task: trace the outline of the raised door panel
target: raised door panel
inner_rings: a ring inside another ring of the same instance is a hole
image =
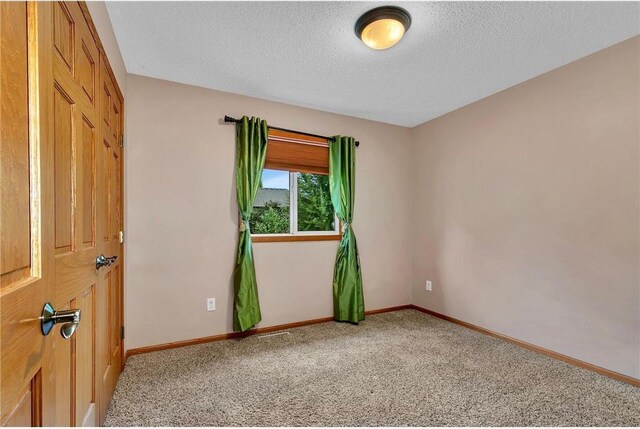
[[[102,166],[101,172],[102,186],[101,211],[103,224],[102,233],[102,241],[106,242],[110,241],[110,228],[112,221],[111,196],[112,198],[111,185],[111,165],[112,151],[111,146],[105,139],[102,146],[102,154],[101,158]]]
[[[115,151],[113,151],[111,161],[111,186],[110,188],[111,194],[110,198],[111,202],[110,206],[111,208],[111,239],[117,241],[119,236],[119,232],[121,228],[121,199],[120,176],[121,170],[120,155]]]
[[[2,178],[0,185],[1,198],[0,249],[1,273],[3,277],[2,287],[7,286],[10,276],[12,282],[28,276],[31,262],[30,218],[26,215],[30,210],[29,132],[28,123],[29,108],[28,91],[26,3],[17,3],[10,5],[2,3],[2,25],[0,30],[2,38],[2,53],[0,60],[2,73],[0,107],[3,120],[0,130],[0,138],[2,142],[2,156],[1,160]]]
[[[54,25],[53,23],[54,35],[53,42],[57,54],[56,58],[72,76],[74,74],[75,44],[75,23],[70,10],[65,2],[56,2],[54,8]]]
[[[3,426],[16,427],[29,427],[41,424],[41,384],[40,380],[41,374],[39,371],[31,381],[24,386],[23,390],[19,393],[18,400],[14,407],[10,412],[3,422]]]
[[[98,347],[100,355],[98,356],[99,368],[97,372],[100,383],[100,419],[103,419],[113,391],[114,378],[117,377],[116,370],[112,364],[111,345],[113,335],[113,331],[111,322],[113,309],[111,296],[112,292],[112,279],[111,272],[107,272],[101,279],[101,286],[98,292],[99,306],[99,313],[100,319],[98,323],[101,331],[98,336],[99,340]]]
[[[13,410],[11,410],[5,422],[5,426],[16,427],[31,427],[32,408],[33,402],[31,384],[26,385],[23,390],[23,391],[19,393],[19,399]]]
[[[120,300],[120,265],[117,265],[111,269],[111,281],[109,297],[111,310],[109,323],[112,328],[111,330],[110,357],[111,363],[117,366],[119,362],[120,344],[120,331],[118,328],[120,321],[120,309],[121,305]],[[118,372],[117,367],[115,372]]]
[[[95,246],[96,215],[95,203],[96,197],[96,164],[95,153],[96,131],[92,122],[84,115],[82,119],[81,136],[81,140],[82,164],[80,170],[79,180],[82,188],[82,217],[81,221],[82,225],[82,243],[83,247],[91,247]]]
[[[102,412],[103,414],[107,407],[116,385],[117,379],[121,369],[121,332],[120,327],[122,322],[121,307],[122,303],[121,274],[121,262],[117,262],[114,266],[109,267],[102,279],[102,297],[103,307],[101,324],[103,328],[101,336],[100,334],[102,355],[99,360],[102,364],[101,374],[102,388],[101,393],[105,398],[102,404]],[[109,245],[112,250],[110,254],[119,255],[113,245]]]
[[[95,100],[96,74],[97,70],[96,65],[97,49],[90,39],[86,37],[82,37],[80,41],[81,49],[78,50],[78,77],[79,83],[89,103],[94,104]]]
[[[95,379],[95,340],[96,336],[95,321],[95,300],[96,296],[95,285],[92,285],[83,295],[78,298],[77,303],[78,307],[82,312],[83,321],[76,331],[75,340],[75,349],[76,369],[75,386],[76,394],[75,403],[76,415],[75,420],[76,426],[97,426],[97,421]]]
[[[111,126],[111,130],[116,143],[119,139],[119,135],[120,113],[120,108],[118,102],[112,102],[112,112],[111,119],[112,117]]]
[[[111,122],[111,116],[112,108],[111,110],[112,98],[112,91],[107,83],[103,81],[101,86],[102,90],[101,97],[101,116],[104,124],[109,130]],[[103,76],[106,72],[103,68]]]
[[[61,337],[56,328],[50,336],[52,344],[51,365],[51,383],[54,387],[53,394],[53,398],[55,402],[54,412],[54,416],[50,416],[51,424],[57,426],[70,426],[73,424],[72,407],[72,342]],[[64,310],[71,308],[71,302],[65,305],[59,305],[57,309]]]
[[[72,168],[74,129],[74,103],[69,94],[56,84],[54,95],[54,143],[55,153],[54,157],[55,189],[55,245],[57,253],[67,252],[74,250],[72,217],[73,207],[73,173]]]

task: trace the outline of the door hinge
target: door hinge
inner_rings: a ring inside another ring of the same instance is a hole
[[[121,136],[120,141],[120,147],[123,148],[124,148],[124,136]]]
[[[125,231],[121,230],[119,232],[119,241],[121,244],[124,243],[124,232]]]
[[[122,327],[121,328],[121,339],[124,339],[125,337],[125,330],[124,326]]]

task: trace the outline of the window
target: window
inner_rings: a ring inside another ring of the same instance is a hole
[[[284,171],[268,170],[263,170],[261,182],[256,197],[250,222],[250,226],[252,234],[289,234],[291,230],[290,214],[291,210],[290,179],[290,174]]]
[[[328,146],[326,140],[292,133],[270,130],[267,157],[262,175],[260,186],[255,199],[250,225],[254,242],[283,241],[339,240],[341,235],[340,224],[335,214],[330,195],[328,169]]]

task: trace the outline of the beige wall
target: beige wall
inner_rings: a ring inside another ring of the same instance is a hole
[[[238,227],[234,185],[235,127],[220,122],[226,113],[239,118],[242,114],[260,116],[275,125],[327,135],[340,134],[352,135],[363,142],[357,153],[357,178],[354,225],[359,244],[364,275],[365,302],[367,310],[407,304],[410,300],[410,276],[411,154],[409,129],[133,75],[129,75],[127,97],[127,189],[127,265],[126,301],[127,349],[231,332],[232,298],[232,275]],[[263,322],[258,326],[268,326],[332,315],[331,281],[337,242],[299,242],[295,243],[255,243],[254,248]],[[217,311],[206,312],[206,297],[216,297]]]
[[[413,239],[412,303],[640,379],[639,189],[640,103],[640,39],[636,37],[427,123],[414,129]],[[425,292],[426,279],[433,280],[433,292]]]
[[[258,115],[277,125],[324,134],[351,134],[363,142],[358,154],[355,227],[362,255],[366,307],[372,309],[412,303],[634,377],[640,377],[640,86],[640,39],[636,37],[410,130],[403,128],[128,74],[127,109],[126,225],[127,233],[126,303],[127,349],[230,332],[232,304],[231,279],[237,233],[237,214],[234,192],[234,127],[220,123],[224,115]],[[309,243],[258,243],[254,245],[264,327],[331,315],[331,278],[336,242]],[[205,298],[216,297],[218,310],[206,313]],[[425,292],[424,280],[433,280],[433,292]]]

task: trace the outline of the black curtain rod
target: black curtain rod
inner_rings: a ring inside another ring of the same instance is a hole
[[[268,128],[276,130],[300,134],[324,139],[329,140],[332,138],[325,136],[304,132],[278,127],[272,126],[268,126]],[[240,119],[236,119],[225,114],[224,121],[226,123],[240,123],[241,121]],[[359,141],[355,141],[355,147],[359,147]]]

